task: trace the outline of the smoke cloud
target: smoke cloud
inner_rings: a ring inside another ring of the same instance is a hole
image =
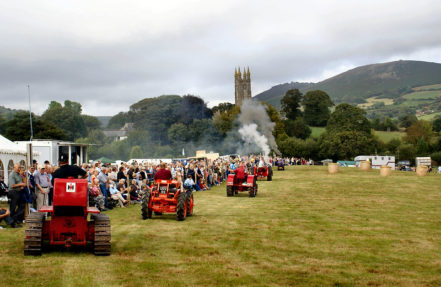
[[[266,156],[270,154],[271,149],[277,153],[279,153],[274,137],[272,133],[274,129],[275,123],[272,122],[267,114],[265,107],[261,104],[250,100],[243,101],[241,108],[241,112],[238,118],[238,122],[240,123],[240,127],[238,131],[244,143],[238,150],[238,154],[262,153]]]

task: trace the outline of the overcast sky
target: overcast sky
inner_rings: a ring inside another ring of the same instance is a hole
[[[67,99],[81,102],[84,113],[95,115],[113,115],[120,111],[127,111],[130,105],[144,98],[168,94],[197,94],[212,106],[220,102],[234,102],[234,67],[250,66],[253,96],[277,84],[293,81],[318,81],[360,65],[403,59],[441,62],[441,1],[386,1],[342,1],[317,0],[301,1],[260,1],[256,0],[188,1],[183,0],[169,1],[115,1],[111,0],[95,1],[15,0],[0,2],[0,105],[12,108],[28,109],[27,84],[31,85],[32,109],[40,115],[52,100],[63,102]]]

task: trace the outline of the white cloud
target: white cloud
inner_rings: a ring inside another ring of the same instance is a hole
[[[145,97],[152,97],[164,94],[197,94],[211,104],[234,100],[233,79],[234,68],[238,66],[250,66],[253,80],[253,95],[279,83],[294,81],[319,81],[356,66],[399,59],[438,61],[441,49],[441,35],[438,30],[441,25],[441,1],[331,1],[319,0],[307,1],[173,1],[47,1],[5,1],[0,4],[0,35],[2,42],[0,53],[0,98],[4,106],[27,109],[26,84],[31,84],[33,92],[33,109],[41,114],[51,100],[63,101],[67,98],[82,103],[85,112],[96,115],[111,115],[128,108],[133,103]]]

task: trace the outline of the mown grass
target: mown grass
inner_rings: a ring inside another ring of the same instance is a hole
[[[435,119],[436,117],[441,116],[441,112],[435,112],[435,113],[419,116],[418,119],[422,120],[431,121]]]
[[[434,85],[429,85],[417,87],[412,90],[418,91],[425,90],[431,91],[429,90],[441,90],[441,84],[436,84]]]
[[[23,256],[23,229],[0,229],[0,276],[3,286],[290,286],[439,286],[441,282],[441,211],[439,207],[441,198],[440,176],[417,177],[411,172],[395,172],[389,177],[380,177],[378,170],[363,172],[354,168],[341,168],[339,174],[329,175],[325,167],[304,167],[298,166],[279,172],[275,171],[273,182],[259,181],[259,192],[257,198],[249,198],[244,194],[231,198],[226,198],[224,186],[195,194],[195,215],[183,222],[177,222],[174,216],[168,215],[144,221],[140,218],[139,205],[107,212],[112,222],[112,256],[98,257],[86,252],[50,252],[36,258]]]

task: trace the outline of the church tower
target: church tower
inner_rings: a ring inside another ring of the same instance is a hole
[[[235,68],[235,105],[238,106],[242,105],[243,101],[247,99],[251,99],[251,84],[250,71],[248,67],[247,70],[243,69],[243,77],[240,69],[240,67],[237,71]]]

